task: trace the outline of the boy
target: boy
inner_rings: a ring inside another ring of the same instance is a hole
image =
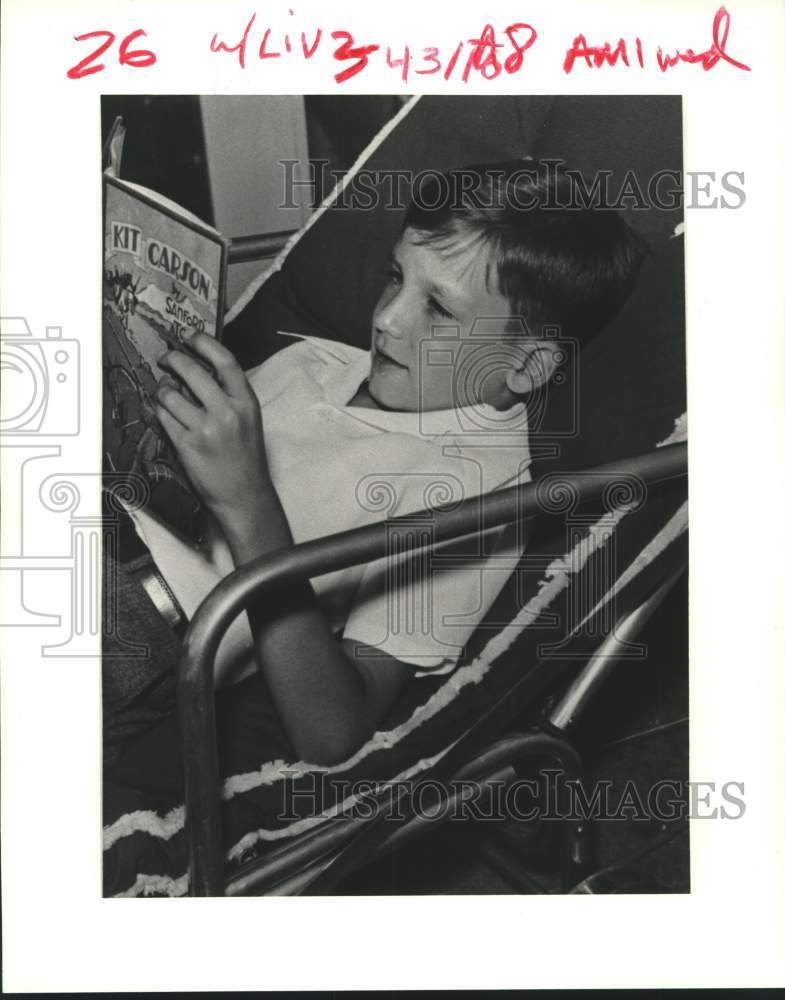
[[[179,545],[149,515],[136,514],[137,526],[168,586],[189,616],[213,584],[233,567],[294,543],[424,507],[438,486],[431,503],[460,499],[529,478],[525,399],[545,385],[564,358],[560,338],[546,335],[546,326],[584,342],[605,326],[628,296],[642,259],[640,242],[615,213],[595,208],[570,208],[570,179],[529,160],[448,173],[442,186],[435,177],[409,209],[372,322],[370,353],[313,339],[300,340],[245,376],[229,351],[209,337],[197,335],[189,342],[213,374],[183,353],[171,352],[163,362],[173,376],[158,393],[157,414],[214,521],[208,559]],[[388,563],[333,574],[284,594],[275,607],[249,609],[253,648],[238,622],[218,670],[219,682],[252,647],[284,730],[298,758],[317,765],[343,761],[376,730],[405,684],[418,671],[449,668],[515,565],[521,547],[498,531],[486,543],[463,564],[451,549],[438,571],[400,554]]]

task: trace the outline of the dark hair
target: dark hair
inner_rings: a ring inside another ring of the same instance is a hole
[[[548,324],[559,325],[565,333],[585,343],[602,330],[617,313],[632,290],[646,251],[645,243],[616,212],[599,204],[587,204],[582,178],[573,170],[567,170],[557,161],[517,160],[438,173],[429,170],[414,189],[404,224],[417,232],[417,242],[448,246],[459,236],[474,236],[492,250],[487,279],[490,287],[494,277],[490,269],[495,266],[496,287],[532,332]],[[582,194],[576,191],[576,183],[583,185]]]

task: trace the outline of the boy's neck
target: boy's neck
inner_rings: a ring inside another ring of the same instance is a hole
[[[352,399],[348,402],[348,406],[374,409],[379,410],[384,409],[373,399],[368,390],[368,380],[366,379],[360,386]]]

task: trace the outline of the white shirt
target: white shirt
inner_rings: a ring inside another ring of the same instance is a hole
[[[486,405],[423,413],[399,412],[347,406],[370,372],[370,352],[318,338],[303,337],[246,375],[261,405],[269,469],[296,543],[466,498],[530,479],[526,410],[521,403],[502,413]],[[334,630],[427,672],[449,670],[519,560],[522,547],[516,525],[457,543],[441,544],[429,555],[405,552],[405,531],[390,535],[390,558],[331,573],[311,581]],[[214,539],[208,556],[187,546],[147,511],[133,514],[138,531],[189,619],[214,585],[234,567],[224,539]],[[245,614],[228,631],[220,649],[221,669],[238,678],[254,663],[252,638]],[[406,531],[429,534],[428,517],[407,523]]]

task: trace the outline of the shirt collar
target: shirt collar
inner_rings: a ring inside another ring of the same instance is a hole
[[[338,362],[323,383],[324,401],[352,418],[382,431],[407,434],[425,439],[448,437],[455,438],[455,443],[480,444],[485,440],[496,444],[519,448],[526,440],[528,425],[525,403],[518,403],[503,412],[488,404],[479,404],[456,408],[423,412],[398,411],[348,406],[350,401],[367,378],[370,370],[370,352],[342,344],[319,340],[319,346],[333,355]],[[310,341],[316,338],[302,337]]]

